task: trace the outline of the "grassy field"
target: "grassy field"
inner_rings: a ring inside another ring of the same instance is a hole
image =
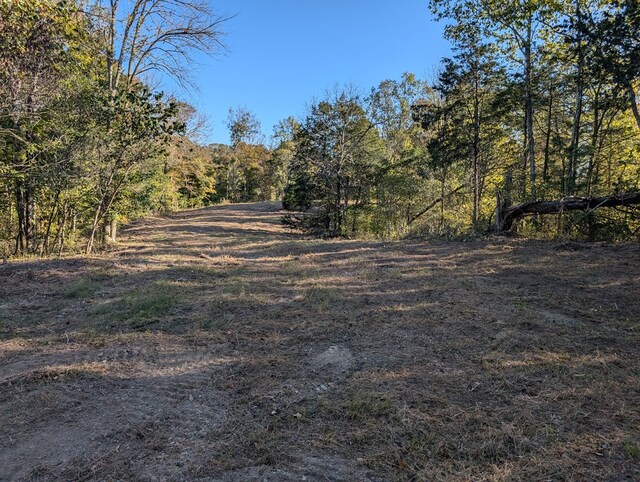
[[[276,481],[371,480],[640,480],[640,245],[588,245],[496,239],[469,243],[410,241],[388,243],[310,239],[282,228],[275,203],[220,206],[145,220],[128,227],[118,248],[101,257],[11,262],[0,267],[0,480],[265,480]]]

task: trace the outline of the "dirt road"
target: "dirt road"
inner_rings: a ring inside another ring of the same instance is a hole
[[[496,240],[468,243],[408,241],[390,243],[308,239],[281,226],[276,203],[217,206],[144,220],[127,227],[117,248],[102,257],[23,261],[0,266],[0,480],[351,480],[640,480],[640,247]]]

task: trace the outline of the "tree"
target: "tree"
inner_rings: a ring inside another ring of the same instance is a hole
[[[527,215],[556,214],[572,211],[583,211],[587,212],[593,210],[607,207],[614,208],[621,206],[632,206],[640,204],[640,192],[627,192],[609,196],[585,198],[569,197],[556,201],[539,201],[526,203],[515,206],[499,206],[496,215],[495,231],[499,234],[512,231],[515,221]]]
[[[312,106],[297,136],[297,147],[291,167],[290,183],[285,193],[285,205],[291,208],[309,209],[314,203],[318,203],[319,211],[314,214],[316,225],[325,235],[332,236],[345,234],[356,225],[358,211],[367,202],[372,182],[383,152],[380,139],[374,126],[367,117],[358,96],[348,90],[343,90]]]
[[[285,189],[289,181],[289,172],[296,148],[296,139],[301,126],[294,117],[289,116],[276,124],[272,138],[272,146],[270,158],[267,162],[267,171],[266,175],[270,186],[273,198],[278,199],[282,199],[284,195]]]
[[[169,140],[170,135],[184,128],[176,119],[177,106],[173,102],[165,103],[161,93],[151,93],[146,87],[140,87],[128,92],[121,92],[113,99],[112,110],[106,110],[104,120],[98,124],[92,149],[98,161],[89,165],[90,175],[94,180],[93,215],[89,230],[86,252],[92,253],[99,227],[103,222],[106,230],[114,219],[112,209],[117,205],[122,189],[126,187],[130,175],[146,161],[163,152],[164,146]]]
[[[0,3],[0,249],[5,254],[10,250],[17,254],[48,254],[78,247],[83,240],[88,253],[110,238],[115,240],[115,220],[169,206],[162,196],[169,193],[175,206],[208,202],[213,193],[209,150],[176,133],[183,131],[185,109],[179,110],[175,99],[168,99],[148,86],[150,75],[160,72],[173,77],[181,86],[190,86],[189,70],[196,50],[213,53],[223,50],[220,27],[226,18],[213,14],[206,1],[192,0],[82,0],[14,0]],[[178,150],[181,175],[177,175],[166,158],[168,148]]]
[[[414,74],[404,73],[399,81],[388,79],[383,81],[376,87],[372,89],[366,104],[366,109],[379,134],[384,147],[384,153],[380,168],[376,172],[370,211],[372,212],[371,230],[378,235],[393,237],[402,235],[410,223],[413,210],[421,208],[428,193],[425,184],[424,167],[427,161],[426,142],[425,133],[413,117],[413,106],[426,102],[433,96],[433,89],[424,81],[417,78]]]
[[[94,214],[86,249],[87,253],[93,251],[96,232],[101,224],[109,224],[114,217],[111,211],[131,170],[146,157],[140,151],[141,144],[148,148],[148,141],[165,132],[171,132],[178,126],[174,121],[172,125],[157,123],[159,119],[168,122],[173,115],[175,106],[170,102],[164,112],[160,112],[161,96],[154,96],[141,84],[142,76],[155,72],[161,72],[172,77],[183,86],[189,85],[188,66],[192,61],[192,54],[196,51],[212,53],[222,48],[220,27],[227,18],[214,14],[206,2],[198,0],[138,0],[122,5],[119,0],[97,0],[91,12],[93,18],[97,19],[97,31],[105,36],[102,46],[106,72],[105,84],[107,91],[103,101],[107,112],[101,144],[107,148],[97,147],[101,166],[98,170]],[[138,115],[145,113],[153,117],[143,118]]]
[[[272,195],[271,172],[270,160],[271,156],[270,150],[262,143],[263,138],[259,121],[253,113],[244,107],[229,109],[227,122],[231,143],[229,147],[221,147],[215,150],[214,160],[217,170],[217,199],[232,202],[245,202],[271,199]]]
[[[456,38],[454,59],[445,59],[444,68],[439,80],[439,89],[449,107],[451,115],[459,129],[456,139],[462,146],[466,146],[471,167],[471,183],[473,196],[472,225],[477,226],[481,213],[481,201],[486,177],[488,173],[493,146],[502,132],[495,122],[503,113],[496,102],[498,85],[506,83],[506,75],[495,59],[492,47],[482,41],[481,32],[472,24],[465,30],[460,29]]]
[[[447,27],[446,32],[447,36],[454,39],[471,26],[478,29],[482,36],[491,37],[497,40],[496,44],[502,47],[504,60],[512,58],[510,54],[514,51],[520,53],[517,62],[521,70],[518,76],[522,91],[523,121],[522,136],[523,170],[529,170],[529,190],[531,199],[535,200],[537,196],[537,174],[534,127],[534,61],[539,48],[539,40],[555,10],[551,4],[543,0],[526,0],[515,2],[504,2],[493,0],[472,1],[468,0],[431,0],[430,4],[433,12],[441,18],[452,18],[456,23]]]
[[[185,130],[171,134],[167,147],[167,154],[163,156],[164,160],[162,170],[162,209],[168,211],[184,207],[196,207],[209,204],[214,201],[216,178],[214,166],[211,161],[211,150],[199,143],[200,136],[205,127],[206,120],[198,113],[194,107],[184,101],[177,101],[176,106],[175,122]]]
[[[206,0],[133,0],[129,2],[118,0],[96,0],[89,12],[93,18],[97,20],[97,28],[103,38],[107,86],[113,97],[120,87],[127,91],[145,75],[155,72],[161,72],[170,76],[184,87],[193,87],[189,74],[194,62],[193,56],[194,52],[216,53],[224,49],[222,26],[230,18],[214,13]]]
[[[627,93],[629,105],[633,113],[638,128],[640,129],[640,115],[636,91],[637,85],[640,80],[640,5],[637,0],[619,0],[606,3],[604,7],[580,22],[581,35],[585,36],[594,47],[592,51],[594,67],[609,74],[614,82]]]
[[[255,114],[244,107],[240,107],[236,109],[230,108],[228,112],[227,125],[229,131],[231,146],[236,147],[239,143],[252,144],[261,143],[262,139],[260,123]]]

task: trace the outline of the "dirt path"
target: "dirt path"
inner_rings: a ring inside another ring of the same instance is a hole
[[[276,203],[219,206],[141,221],[127,228],[118,249],[102,257],[20,262],[0,266],[0,480],[372,480],[640,480],[640,247],[499,241],[461,243],[325,241],[305,238],[280,226]]]

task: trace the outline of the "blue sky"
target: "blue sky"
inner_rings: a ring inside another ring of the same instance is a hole
[[[199,92],[177,94],[191,103],[208,117],[211,128],[207,141],[228,143],[228,134],[225,124],[228,108],[243,106],[255,113],[267,138],[272,134],[272,128],[279,120],[291,115],[298,117],[304,114],[306,105],[315,97],[320,97],[326,88],[349,83],[357,85],[364,94],[384,79],[399,79],[403,72],[412,72],[422,78],[431,78],[441,57],[450,54],[448,42],[442,38],[443,24],[432,19],[425,0],[213,0],[213,7],[219,12],[238,15],[226,24],[228,54],[219,58],[199,57],[200,65],[194,68],[193,76]]]

